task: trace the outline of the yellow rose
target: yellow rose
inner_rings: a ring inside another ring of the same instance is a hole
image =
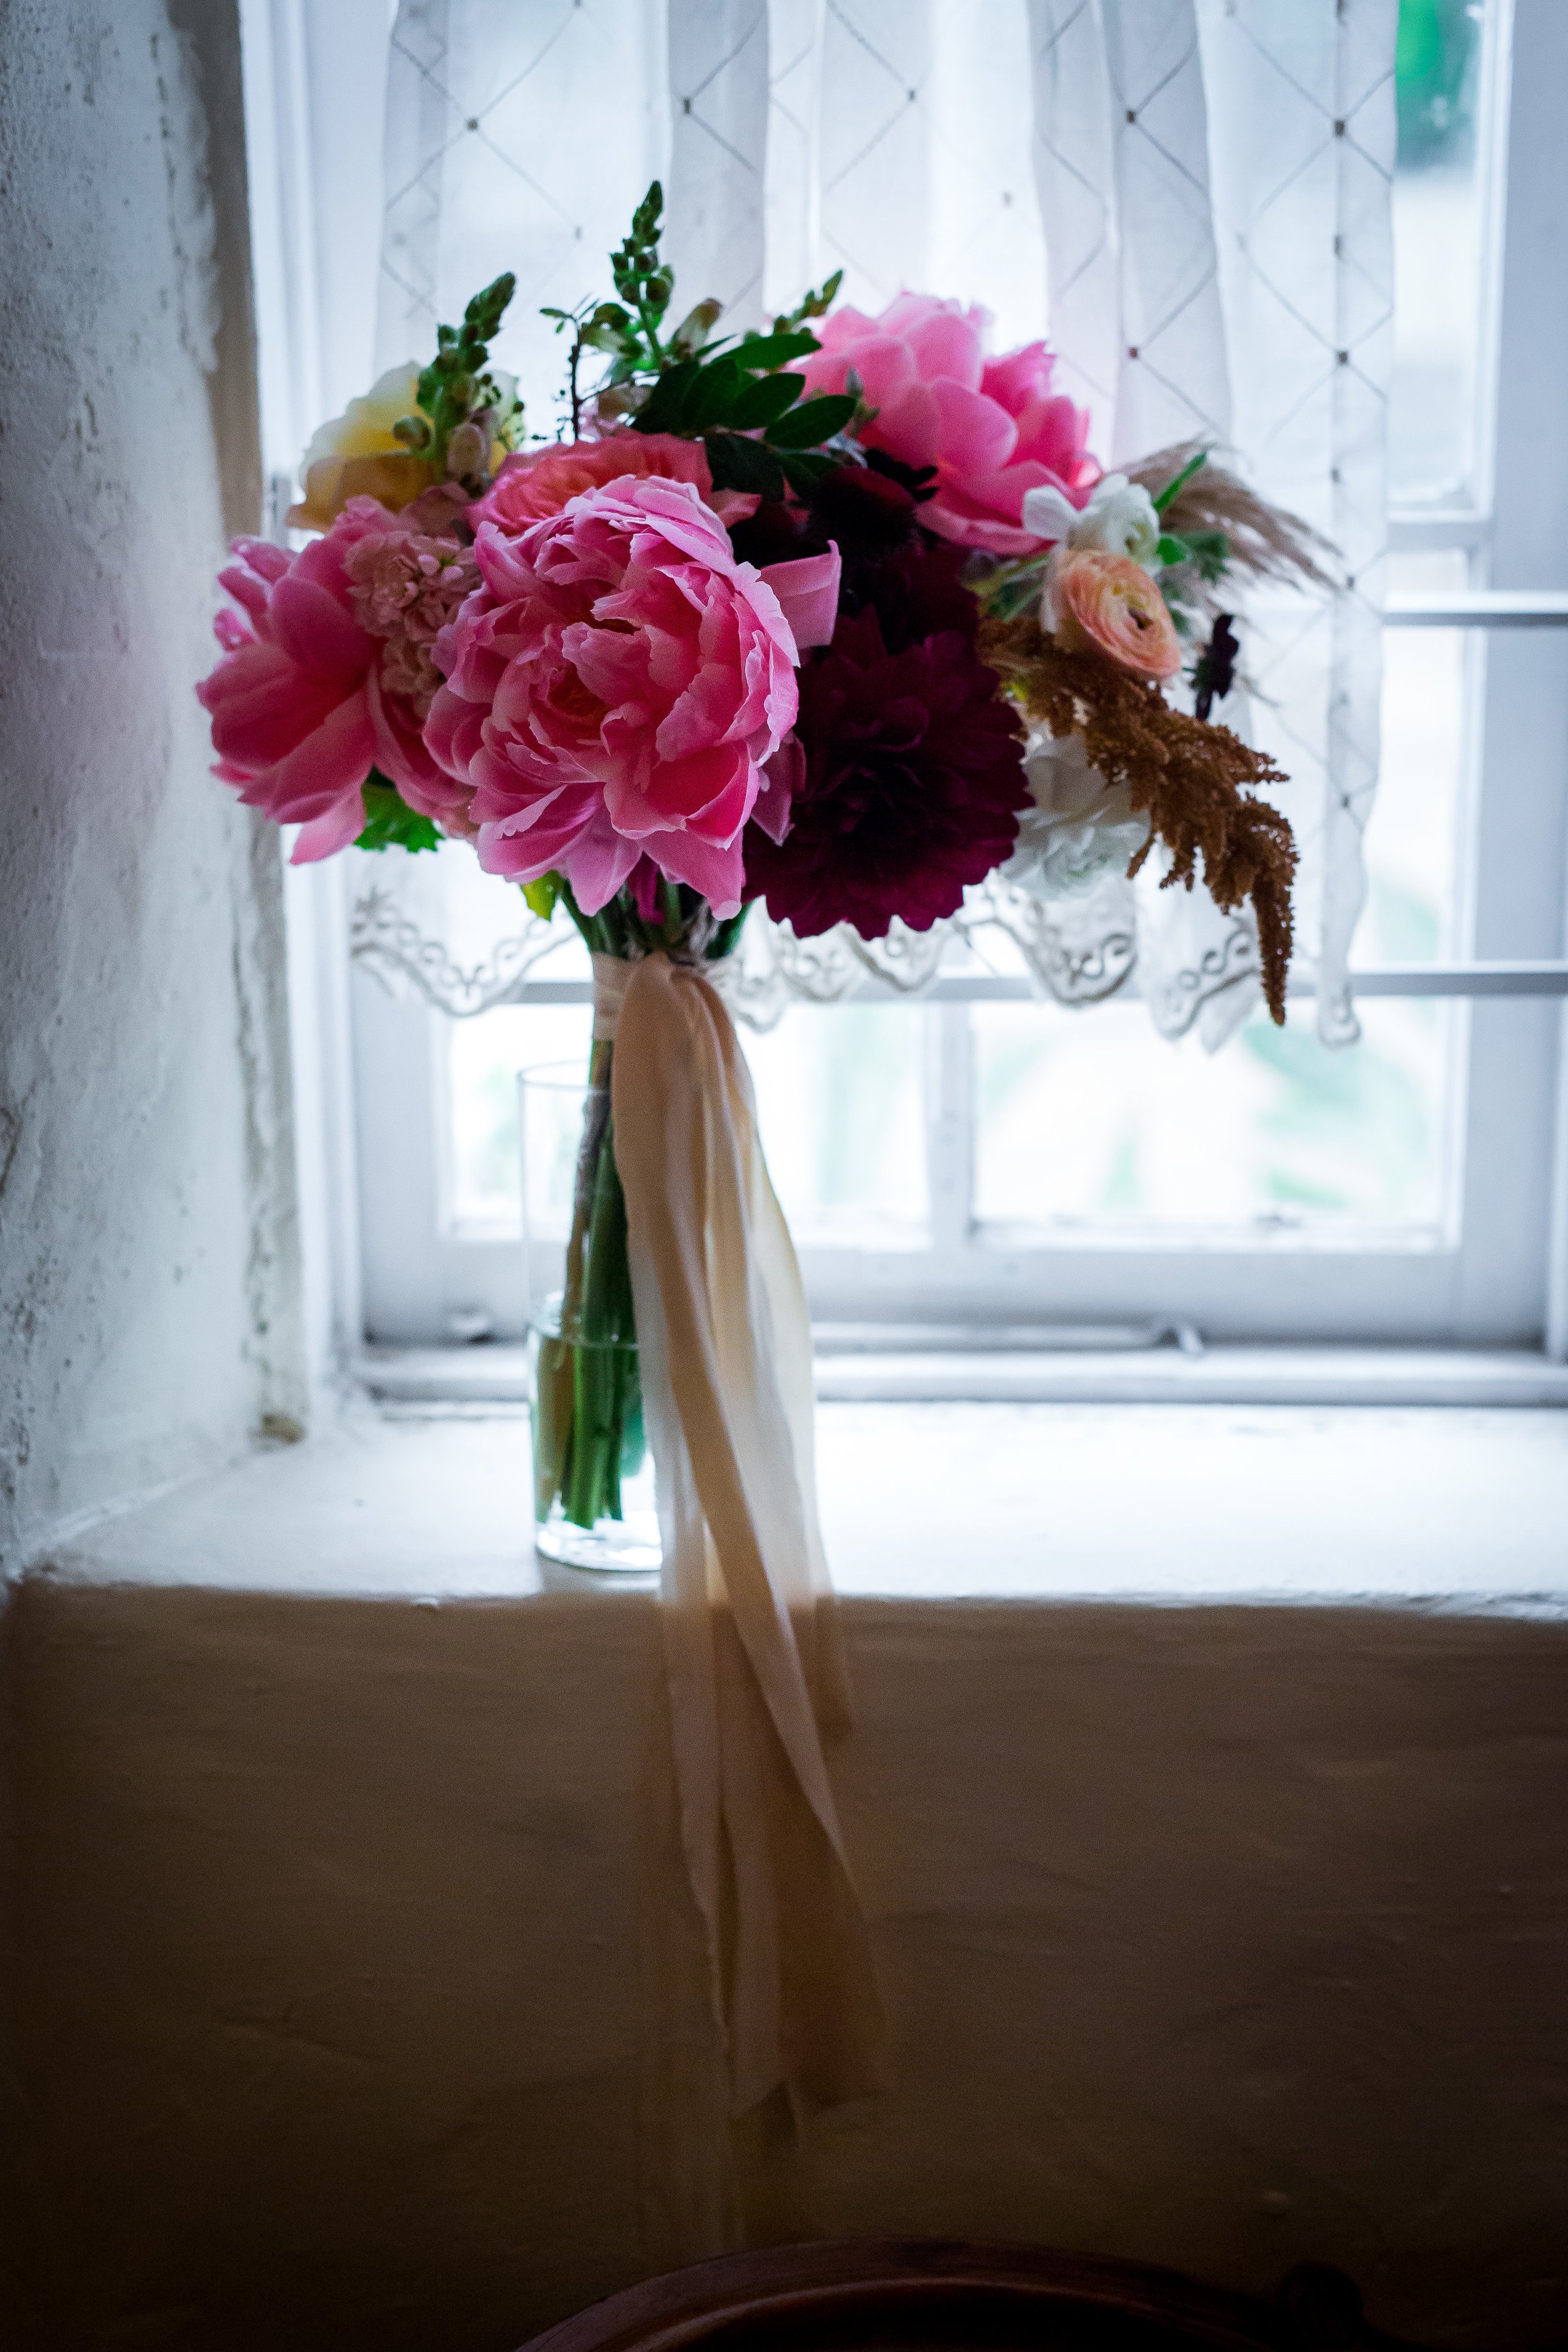
[[[351,401],[344,415],[318,429],[300,466],[305,499],[289,510],[286,520],[292,528],[326,531],[351,497],[370,496],[395,512],[415,500],[439,478],[430,459],[409,451],[396,438],[392,428],[403,417],[416,415],[419,370],[412,361],[386,371],[366,394]],[[493,368],[486,375],[499,395],[498,411],[503,428],[489,443],[489,471],[493,475],[512,446],[510,422],[515,402],[515,378]],[[483,465],[482,434],[477,453],[464,444],[460,454],[470,461],[461,470],[472,472]],[[475,438],[474,426],[457,428]]]
[[[436,474],[428,460],[407,450],[396,440],[392,428],[400,418],[416,413],[419,369],[412,361],[386,371],[365,394],[351,401],[343,415],[320,427],[308,447],[300,468],[305,498],[289,510],[286,520],[292,528],[326,531],[350,498],[368,494],[394,511],[403,508],[432,485]]]

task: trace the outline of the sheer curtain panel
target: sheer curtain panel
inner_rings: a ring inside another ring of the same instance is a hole
[[[1246,618],[1246,693],[1226,712],[1290,772],[1286,804],[1302,849],[1298,958],[1318,982],[1320,1032],[1331,1043],[1356,1034],[1344,974],[1363,891],[1362,845],[1377,776],[1386,399],[1391,360],[1394,0],[401,0],[391,44],[378,356],[383,366],[422,353],[474,289],[508,268],[520,283],[499,356],[519,373],[531,436],[560,430],[564,353],[535,315],[605,288],[606,255],[650,179],[663,177],[679,299],[721,298],[730,325],[752,325],[841,268],[844,299],[875,312],[905,288],[984,304],[999,350],[1047,334],[1108,467],[1194,436],[1231,448],[1261,493],[1302,516],[1339,547],[1345,579],[1337,593],[1256,596]],[[1221,1043],[1257,1001],[1251,917],[1221,914],[1203,892],[1163,892],[1148,868],[1136,885],[1112,877],[1084,898],[1039,902],[994,877],[952,926],[869,948],[845,933],[804,946],[753,918],[736,1009],[764,1024],[794,995],[840,996],[872,972],[903,989],[927,982],[944,952],[984,956],[988,928],[1008,931],[1043,989],[1069,1003],[1110,994],[1136,973],[1158,1028]],[[403,960],[438,1003],[447,963],[470,967],[462,1011],[515,993],[529,961],[515,947],[472,983],[473,954],[447,918],[447,954]],[[397,920],[440,930],[436,894],[389,910],[383,887],[375,929],[384,946]]]

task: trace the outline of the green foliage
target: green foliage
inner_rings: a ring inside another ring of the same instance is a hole
[[[819,289],[808,292],[791,312],[778,316],[774,321],[774,332],[787,332],[800,327],[808,320],[823,316],[828,311],[837,297],[842,282],[843,270],[833,273]]]
[[[500,438],[509,438],[516,403],[506,401],[487,367],[489,349],[515,289],[515,277],[510,272],[500,277],[468,301],[461,327],[437,326],[437,355],[418,378],[417,402],[428,426],[423,439],[418,437],[419,418],[399,420],[398,437],[430,457],[439,476],[446,472],[451,436],[472,419],[488,414]]]
[[[847,427],[858,404],[851,394],[826,395],[804,402],[805,378],[779,372],[784,362],[818,348],[816,338],[802,331],[751,339],[710,360],[689,358],[661,373],[633,421],[637,431],[703,436],[715,487],[754,492],[768,499],[782,499],[786,485],[804,491],[826,467],[809,455]]]
[[[410,853],[438,849],[444,837],[432,821],[407,806],[393,783],[378,771],[373,768],[363,790],[365,828],[356,838],[354,846],[370,852],[399,848]]]
[[[1208,454],[1206,450],[1199,450],[1152,500],[1156,513],[1163,516],[1181,491],[1205,464]]]
[[[552,871],[521,886],[521,893],[531,912],[542,921],[551,921],[564,887],[563,877],[555,871]]]
[[[1043,593],[1049,551],[1010,562],[994,563],[988,571],[965,578],[988,615],[1005,620],[1038,609]]]
[[[542,314],[574,331],[570,383],[573,431],[580,429],[579,365],[584,352],[599,352],[610,364],[596,392],[603,415],[623,415],[640,432],[705,439],[717,487],[750,490],[773,499],[809,485],[823,469],[809,455],[846,428],[856,414],[858,397],[847,394],[804,401],[805,379],[782,371],[821,347],[805,321],[825,314],[837,294],[843,273],[837,273],[765,331],[713,339],[721,306],[711,298],[697,304],[671,332],[663,328],[674,290],[673,272],[658,253],[663,191],[656,181],[637,211],[626,242],[609,257],[617,299],[569,311],[551,308]]]
[[[1158,563],[1164,570],[1191,562],[1204,581],[1212,584],[1222,577],[1228,562],[1229,546],[1226,532],[1217,529],[1184,534],[1163,534],[1159,542]]]

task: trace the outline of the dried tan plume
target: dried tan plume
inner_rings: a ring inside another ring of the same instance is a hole
[[[1292,933],[1290,887],[1298,858],[1289,821],[1268,803],[1256,799],[1247,787],[1288,781],[1269,759],[1245,744],[1229,730],[1170,708],[1157,687],[1133,677],[1096,651],[1067,651],[1028,614],[1005,621],[988,619],[981,625],[977,650],[1016,696],[1029,718],[1057,737],[1082,733],[1090,765],[1111,783],[1126,786],[1132,804],[1172,853],[1173,864],[1163,887],[1194,884],[1201,853],[1205,883],[1216,904],[1226,910],[1250,899],[1258,926],[1264,992],[1271,1015],[1282,1025]],[[1135,875],[1149,852],[1147,843],[1128,869]]]
[[[1129,478],[1156,497],[1201,452],[1206,457],[1164,511],[1161,520],[1171,532],[1184,535],[1215,529],[1226,533],[1231,566],[1258,578],[1331,589],[1337,583],[1323,563],[1334,562],[1337,550],[1304,520],[1263,500],[1215,457],[1210,446],[1196,437],[1154,453],[1129,468]],[[1218,592],[1205,588],[1201,602],[1214,606]]]

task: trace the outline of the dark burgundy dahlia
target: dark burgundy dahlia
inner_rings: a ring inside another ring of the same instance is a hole
[[[746,895],[764,898],[769,914],[808,937],[846,920],[868,939],[884,936],[894,916],[918,930],[957,910],[965,887],[984,878],[1010,851],[1028,794],[1021,765],[1022,727],[963,632],[947,628],[889,655],[874,608],[841,619],[831,646],[802,668],[796,735],[803,753],[786,835],[776,843],[754,822],[746,834]]]

